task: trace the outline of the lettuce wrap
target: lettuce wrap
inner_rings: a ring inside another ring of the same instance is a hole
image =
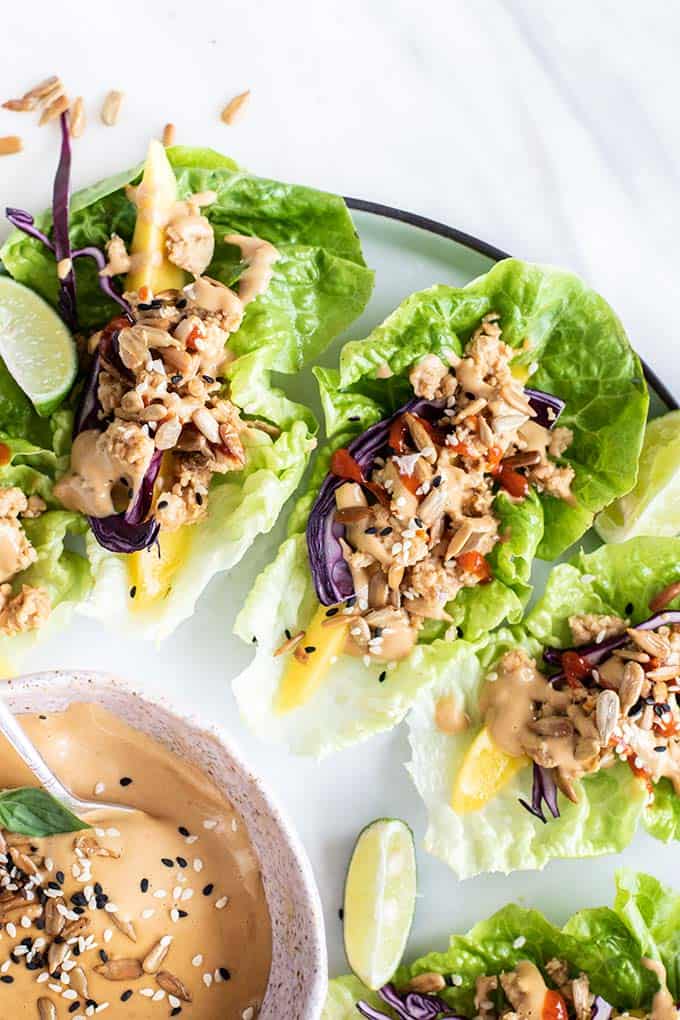
[[[411,296],[367,338],[344,345],[338,370],[316,368],[329,441],[318,457],[308,492],[299,501],[290,522],[289,535],[274,562],[260,575],[236,623],[236,633],[249,643],[258,640],[255,661],[233,683],[242,714],[255,732],[301,753],[322,755],[394,726],[404,715],[420,689],[457,672],[458,652],[450,638],[458,636],[475,643],[504,621],[518,623],[530,594],[530,573],[534,557],[556,558],[587,530],[596,511],[633,486],[649,401],[641,367],[616,316],[602,298],[569,273],[508,259],[462,289],[440,285]],[[503,341],[516,351],[511,370],[538,399],[563,405],[558,424],[570,433],[570,444],[559,461],[573,476],[569,502],[529,485],[523,500],[499,489],[492,508],[503,538],[486,557],[491,577],[476,587],[464,587],[446,607],[446,623],[427,620],[410,655],[387,665],[334,655],[312,693],[291,712],[276,709],[286,665],[285,656],[272,656],[287,638],[306,630],[320,599],[308,556],[310,514],[324,489],[334,452],[357,447],[399,409],[407,409],[414,392],[408,375],[415,364],[433,354],[449,365],[457,361],[483,324],[494,312],[499,315]]]
[[[213,575],[238,563],[258,535],[269,531],[300,480],[315,442],[316,424],[310,410],[289,400],[271,381],[272,373],[295,373],[311,361],[362,311],[372,290],[372,272],[366,268],[355,229],[342,198],[306,188],[256,177],[212,150],[176,147],[167,150],[179,202],[196,193],[210,193],[215,197],[202,211],[214,231],[215,247],[206,272],[215,282],[237,289],[248,268],[238,247],[224,241],[225,235],[254,236],[276,247],[277,259],[268,288],[247,306],[241,326],[229,336],[224,388],[244,421],[263,420],[265,428],[253,427],[244,431],[245,464],[237,471],[211,476],[209,513],[195,525],[182,528],[146,551],[125,555],[102,546],[91,530],[86,541],[94,579],[92,596],[79,610],[117,628],[131,627],[149,637],[163,638],[192,613],[197,599]],[[137,210],[126,187],[139,184],[143,167],[137,166],[76,193],[71,200],[69,222],[70,248],[88,253],[105,247],[114,233],[125,246],[133,242]],[[36,238],[15,230],[2,249],[2,261],[13,276],[57,306],[61,298],[53,253]],[[74,259],[78,323],[85,333],[100,328],[121,312],[98,276],[99,265],[92,257]],[[35,228],[49,235],[53,217],[47,212],[35,220]]]
[[[379,995],[366,989],[356,977],[348,976],[331,981],[322,1020],[353,1020],[363,1014],[356,1006],[360,1001],[374,1008],[378,1016],[434,1019],[445,1014],[471,1018],[479,1013],[474,1002],[477,978],[512,971],[522,960],[536,964],[548,986],[554,989],[562,984],[553,977],[562,976],[550,961],[560,961],[571,980],[585,974],[594,1016],[609,1016],[613,1010],[649,1012],[660,986],[656,974],[642,963],[643,957],[657,962],[665,968],[668,992],[676,1002],[680,995],[677,920],[680,909],[680,896],[648,875],[621,869],[617,874],[614,906],[580,910],[561,928],[554,926],[537,911],[510,904],[463,935],[453,935],[446,950],[431,953],[399,969],[392,982],[396,990],[405,989],[412,979],[426,975],[442,975],[447,985],[435,993],[443,1010],[425,1008],[433,999],[426,994],[419,997],[420,1011],[392,1012]],[[499,1001],[497,989],[489,991],[489,1015],[495,1016]]]
[[[35,560],[9,580],[11,591],[3,595],[0,613],[0,668],[6,676],[15,671],[25,654],[35,642],[64,625],[76,605],[86,597],[91,585],[91,575],[88,561],[67,544],[71,538],[85,533],[86,523],[82,515],[62,510],[53,495],[54,480],[63,471],[69,455],[73,415],[66,407],[55,411],[47,417],[40,417],[8,372],[4,364],[0,361],[0,449],[2,456],[0,471],[0,490],[3,494],[17,489],[28,501],[32,496],[42,509],[38,516],[26,517],[23,512],[18,516],[19,525],[36,553]],[[41,624],[17,631],[5,619],[6,606],[26,588],[48,593],[49,615]]]
[[[428,826],[424,844],[431,853],[445,861],[461,877],[469,877],[484,871],[509,871],[542,868],[551,858],[591,856],[617,852],[629,844],[639,824],[664,842],[679,838],[680,801],[667,777],[648,784],[640,771],[622,758],[575,782],[576,802],[559,795],[559,816],[542,821],[532,813],[532,770],[527,761],[498,791],[475,810],[456,812],[452,806],[454,786],[482,725],[479,698],[484,680],[505,652],[522,648],[539,663],[545,648],[568,648],[572,643],[569,617],[594,613],[598,619],[614,613],[636,625],[650,617],[650,603],[659,592],[680,581],[680,539],[640,538],[619,545],[602,547],[590,554],[580,552],[570,561],[553,568],[544,593],[519,627],[503,628],[476,642],[458,641],[449,649],[449,667],[417,699],[408,720],[412,756],[408,769],[428,811]],[[452,699],[471,723],[462,733],[443,733],[434,720],[441,698]],[[671,612],[680,604],[677,596],[664,608]]]

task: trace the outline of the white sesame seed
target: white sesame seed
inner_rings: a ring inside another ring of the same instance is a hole
[[[165,997],[166,992],[162,989],[159,989],[153,994],[152,1001],[157,1002],[163,1000]]]
[[[74,989],[68,988],[63,991],[62,996],[65,1000],[74,1000],[78,998],[78,994]]]
[[[103,939],[105,943],[109,943],[113,936],[112,929],[108,928],[103,931]]]
[[[32,927],[32,921],[27,915],[23,915],[20,922],[22,928],[27,929]]]
[[[224,980],[220,972],[219,968],[216,968],[213,974],[213,978],[216,984],[217,983],[222,983]]]
[[[54,869],[54,861],[49,857],[44,858],[44,866],[47,871],[51,873]]]
[[[200,967],[203,961],[203,957],[202,954],[198,954],[191,960],[193,967]]]
[[[167,891],[162,889],[158,889],[153,894],[155,898],[159,899],[163,899],[167,897]]]
[[[105,784],[100,781],[95,784],[94,793],[97,797],[105,792]]]
[[[106,830],[107,837],[112,838],[117,838],[121,835],[119,830],[115,827],[111,827]]]
[[[95,829],[95,833],[98,837],[103,838],[106,834],[104,829],[97,827]]]
[[[168,996],[168,1003],[173,1009],[179,1007],[181,1002],[177,997],[169,993]]]
[[[144,988],[139,990],[139,994],[145,997],[150,998],[154,995],[154,989],[150,988]]]
[[[171,944],[173,940],[173,936],[169,935],[164,935],[160,940],[160,946],[166,947]]]
[[[205,972],[202,977],[203,982],[208,989],[211,986],[213,982],[212,974],[208,972]]]
[[[208,820],[204,820],[203,824],[204,828],[208,830],[212,830],[217,827],[218,821],[209,819]]]
[[[194,890],[191,888],[186,888],[183,892],[181,898],[183,902],[190,900],[194,894]]]
[[[176,886],[173,890],[172,896],[173,900],[179,900],[182,895],[182,889],[180,886]]]
[[[11,922],[6,923],[6,929],[11,938],[15,938],[17,933],[16,926]]]
[[[179,911],[176,907],[173,907],[170,912],[170,918],[173,923],[178,923],[180,918]]]
[[[228,901],[228,896],[223,896],[215,902],[215,908],[219,910],[223,909],[227,905]]]
[[[248,1006],[242,1013],[242,1020],[253,1020],[255,1013],[254,1007]]]
[[[514,940],[513,944],[513,948],[518,949],[524,946],[526,942],[526,938],[524,936],[520,936]]]
[[[238,829],[238,822],[236,818],[233,818],[231,824],[232,831],[236,832]],[[337,661],[337,657],[335,657],[336,662]]]
[[[146,920],[150,918],[155,914],[155,910],[153,909],[145,909],[142,913],[141,915],[142,919]]]
[[[117,913],[119,910],[118,906],[114,903],[109,902],[105,904],[105,911],[109,913]]]
[[[196,842],[198,841],[199,837],[198,835],[191,835],[187,837],[186,836],[185,841],[187,845],[192,845]]]
[[[100,1013],[109,1008],[109,1002],[103,1002],[98,1005],[95,1009],[94,1013]]]
[[[37,977],[36,982],[42,984],[49,980],[49,975],[47,971],[44,971]]]
[[[0,966],[0,973],[6,973],[9,969],[11,965],[11,961],[12,960],[8,959]]]
[[[62,985],[54,983],[49,983],[48,988],[57,994],[61,995],[62,989]]]

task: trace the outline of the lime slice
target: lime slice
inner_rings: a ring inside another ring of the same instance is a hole
[[[344,909],[344,929],[345,949],[349,965],[360,980],[375,991],[388,982],[401,962],[414,914],[416,890],[416,871],[415,850],[412,832],[404,822],[394,819],[382,819],[373,822],[362,831],[356,842],[346,879]]]
[[[52,307],[28,287],[18,283],[8,276],[0,276],[0,354],[13,378],[30,399],[40,415],[47,416],[58,406],[73,384],[77,369],[77,356],[75,344],[69,331]]]
[[[640,458],[638,480],[634,488],[600,514],[595,521],[595,528],[604,542],[619,543],[635,536],[672,537],[680,534],[680,411],[675,411],[650,422],[647,427]]]

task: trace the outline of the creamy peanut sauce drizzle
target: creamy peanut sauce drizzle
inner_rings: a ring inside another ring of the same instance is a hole
[[[117,512],[113,496],[113,489],[125,479],[132,493],[130,499],[134,501],[149,463],[145,460],[134,463],[117,455],[111,447],[102,441],[102,432],[92,429],[80,433],[75,439],[72,446],[70,471],[58,481],[54,487],[55,495],[67,509],[78,511],[92,517],[102,518]]]
[[[522,960],[517,965],[514,971],[501,975],[501,983],[506,994],[517,1014],[525,1020],[542,1020],[545,998],[548,989],[540,971],[533,963],[527,960]]]
[[[668,989],[666,970],[661,962],[647,957],[642,957],[641,964],[657,976],[660,986],[653,999],[650,1016],[652,1020],[677,1020],[678,1012],[671,994]]]
[[[97,705],[73,704],[65,713],[22,717],[22,724],[61,779],[80,796],[92,798],[95,784],[104,783],[100,796],[125,803],[148,813],[95,821],[98,843],[121,854],[119,859],[92,856],[90,888],[97,881],[118,910],[117,917],[134,924],[136,943],[120,931],[105,908],[86,911],[97,946],[69,959],[86,971],[90,998],[99,1003],[109,1002],[105,1017],[139,1020],[169,1015],[173,1007],[166,993],[161,1001],[140,994],[142,989],[161,990],[154,974],[143,974],[142,978],[111,981],[95,972],[103,949],[110,959],[143,959],[164,935],[173,937],[161,968],[180,979],[191,994],[192,1003],[180,1001],[182,1020],[240,1019],[251,1007],[256,1018],[265,993],[271,961],[271,925],[257,860],[241,817],[203,773]],[[45,969],[28,970],[23,959],[2,972],[15,980],[0,985],[0,1014],[13,1020],[38,1020],[37,1002],[42,996],[53,1000],[59,1020],[70,1020],[73,1000],[59,995],[49,987],[69,988],[58,980],[41,983],[36,979]],[[74,834],[30,841],[53,865],[46,882],[63,870],[66,899],[88,887],[72,876]],[[16,787],[31,784],[32,776],[7,745],[0,746],[0,787]],[[0,968],[23,938],[51,938],[42,931],[20,927],[21,910],[15,913],[16,936],[0,930]],[[170,911],[176,906],[188,914],[173,921]],[[133,783],[121,788],[120,778],[130,777]],[[141,892],[141,879],[148,879],[148,892]],[[123,1003],[120,996],[130,988],[133,994]],[[85,1002],[74,1016],[86,1015]],[[163,865],[161,858],[173,861],[172,868]],[[181,826],[191,834],[188,838],[179,832]],[[177,864],[178,857],[186,861],[186,868]]]

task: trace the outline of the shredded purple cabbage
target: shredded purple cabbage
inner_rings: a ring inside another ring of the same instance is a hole
[[[71,260],[71,264],[67,273],[59,279],[58,311],[64,321],[73,332],[78,328],[75,275],[72,264],[69,231],[70,178],[71,168],[71,145],[67,113],[62,113],[60,117],[61,135],[61,146],[60,157],[54,182],[52,210],[53,214],[53,238],[55,258],[58,264],[64,260]]]
[[[524,392],[528,399],[530,405],[536,414],[536,423],[550,430],[554,427],[561,414],[565,407],[565,401],[554,395],[529,388],[525,388]]]
[[[343,555],[339,540],[344,536],[345,527],[335,521],[335,492],[345,481],[329,472],[324,481],[310,513],[306,533],[310,568],[318,599],[322,605],[332,605],[345,600],[355,594],[352,577]],[[359,465],[364,475],[369,475],[376,457],[387,445],[390,428],[394,421],[408,411],[431,421],[439,419],[444,402],[414,398],[395,412],[392,416],[373,425],[349,444],[348,451]],[[536,421],[548,429],[553,428],[566,403],[559,398],[536,390],[526,389],[532,409],[536,412]],[[549,410],[555,413],[550,421]]]
[[[324,481],[310,513],[306,533],[311,572],[319,601],[324,605],[332,605],[342,601],[354,594],[354,585],[339,542],[345,531],[344,527],[335,521],[335,492],[346,481],[330,472]],[[421,399],[412,399],[389,418],[377,422],[350,443],[347,449],[366,477],[370,473],[375,459],[386,446],[392,423],[407,411],[433,420],[439,417],[443,405],[442,401],[428,401]]]
[[[396,990],[392,983],[386,985],[378,991],[378,995],[397,1015],[402,1020],[454,1020],[464,1020],[460,1015],[450,1011],[448,1004],[438,996],[411,992],[402,996]],[[364,1001],[360,1001],[356,1006],[357,1010],[370,1020],[389,1020],[386,1014],[374,1008]]]
[[[620,635],[613,636],[599,643],[562,649],[552,646],[547,646],[543,652],[543,657],[546,662],[551,665],[561,666],[563,655],[567,652],[574,652],[594,668],[614,650],[621,647],[629,640],[628,636],[625,632]],[[634,626],[635,630],[654,630],[665,624],[680,623],[680,610],[667,610],[655,614],[646,620]],[[561,671],[550,678],[552,683],[559,682],[565,678],[565,673]]]
[[[34,219],[32,215],[26,211],[17,208],[7,207],[5,211],[6,217],[13,226],[18,229],[37,240],[47,247],[50,251],[54,252],[54,246],[47,236],[35,226]]]
[[[101,289],[112,301],[119,305],[126,316],[133,322],[132,310],[129,303],[116,291],[111,277],[101,275],[101,271],[106,265],[106,259],[104,253],[97,246],[92,245],[75,250],[72,254],[72,258],[75,260],[82,257],[88,257],[93,259],[97,265],[98,273],[98,282]]]
[[[549,820],[545,817],[544,808],[544,803],[554,818],[561,817],[558,805],[558,792],[554,777],[554,770],[543,767],[534,762],[533,767],[532,800],[530,805],[526,800],[519,798],[519,803],[528,811],[545,824]]]
[[[611,1015],[613,1008],[605,999],[598,995],[595,997],[591,1007],[591,1020],[610,1020]]]

